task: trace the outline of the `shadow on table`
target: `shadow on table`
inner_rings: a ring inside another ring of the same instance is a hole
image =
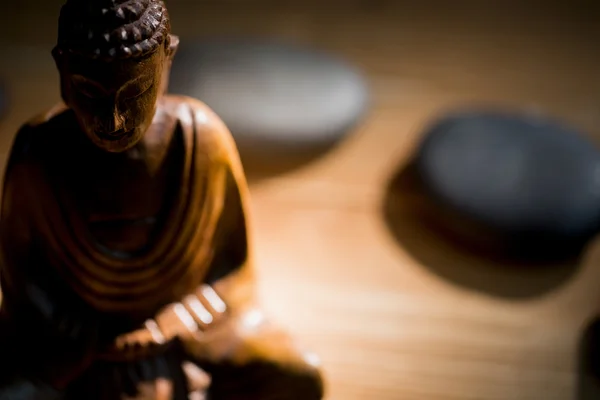
[[[505,251],[497,246],[498,241],[486,232],[478,231],[466,221],[454,220],[449,225],[446,215],[442,216],[439,208],[435,206],[420,186],[411,164],[398,172],[389,183],[383,206],[383,214],[389,230],[400,246],[426,268],[443,279],[468,289],[503,298],[522,299],[537,297],[556,289],[570,279],[579,268],[578,255],[556,260],[534,260],[521,257],[509,257]]]
[[[237,144],[240,155],[247,178],[250,183],[256,182],[264,179],[288,173],[307,165],[319,159],[327,154],[337,146],[339,142],[332,142],[295,151],[285,150],[276,147],[270,148],[266,145],[254,144],[248,144],[238,141]]]
[[[587,328],[582,336],[579,348],[578,357],[578,378],[575,400],[596,400],[600,399],[600,319],[595,319]]]

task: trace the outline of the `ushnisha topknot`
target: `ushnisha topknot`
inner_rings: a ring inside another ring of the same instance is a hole
[[[133,58],[142,57],[153,52],[168,39],[170,31],[170,19],[165,5],[162,0],[68,0],[66,4],[62,7],[59,19],[59,27],[57,48],[64,52],[68,52],[91,58],[107,60],[121,58]]]

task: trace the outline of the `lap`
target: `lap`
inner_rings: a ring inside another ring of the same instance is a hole
[[[177,351],[169,351],[163,354],[135,361],[98,361],[80,378],[66,390],[65,400],[105,400],[124,399],[185,400],[189,398],[190,385],[183,369],[185,361]]]

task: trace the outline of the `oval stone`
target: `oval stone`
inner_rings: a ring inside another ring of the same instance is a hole
[[[273,155],[279,152],[289,153],[332,144],[345,135],[358,121],[365,111],[368,103],[367,86],[362,76],[354,67],[325,53],[297,46],[270,41],[265,41],[223,38],[204,42],[183,41],[174,61],[171,77],[170,92],[192,96],[205,102],[221,117],[228,126],[240,147],[251,147]]]
[[[591,142],[578,134],[575,130],[560,123],[540,117],[488,111],[480,112],[472,111],[452,114],[439,119],[426,133],[415,160],[416,170],[425,188],[442,207],[499,235],[516,246],[525,248],[534,244],[543,250],[547,245],[568,246],[585,241],[598,230],[600,218],[600,154]]]

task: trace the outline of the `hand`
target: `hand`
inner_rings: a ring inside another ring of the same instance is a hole
[[[231,318],[199,335],[190,334],[180,337],[184,350],[193,361],[211,376],[211,382],[208,393],[210,399],[247,400],[258,400],[266,398],[281,400],[321,400],[324,392],[324,383],[318,363],[314,356],[301,352],[292,338],[283,330],[266,320],[258,310],[253,310]]]
[[[267,399],[280,400],[321,400],[323,396],[323,384],[321,376],[316,373],[307,373],[308,371],[295,370],[275,361],[261,361],[257,360],[241,366],[230,364],[215,365],[211,369],[211,382],[208,392],[208,398],[212,399],[243,400],[258,400]]]
[[[296,344],[286,332],[268,321],[260,310],[251,308],[247,303],[245,310],[229,308],[212,288],[204,286],[192,296],[188,296],[180,303],[172,304],[156,316],[154,323],[155,335],[167,340],[176,337],[188,359],[210,374],[211,380],[208,397],[212,399],[245,400],[258,400],[266,398],[282,400],[319,400],[323,398],[324,384],[317,360],[299,351]]]

